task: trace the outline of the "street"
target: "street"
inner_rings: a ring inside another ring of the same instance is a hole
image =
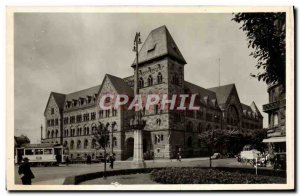
[[[73,164],[68,166],[50,167],[31,167],[32,171],[36,177],[32,180],[32,184],[40,184],[38,185],[45,184],[49,185],[52,184],[63,184],[65,177],[88,173],[96,172],[104,170],[104,163],[98,164],[93,164],[89,165],[85,164]],[[170,160],[164,160],[146,161],[146,167],[209,167],[209,162],[208,158],[190,158],[188,159],[184,159],[180,162],[174,159]],[[212,160],[212,167],[250,167],[250,165],[243,165],[237,162],[235,158],[231,158],[229,159],[220,159]],[[114,169],[131,169],[131,161],[116,161],[114,164]],[[15,180],[16,184],[21,184],[20,176],[18,174],[18,166],[15,166]],[[112,170],[109,168],[109,164],[107,164],[107,170]]]

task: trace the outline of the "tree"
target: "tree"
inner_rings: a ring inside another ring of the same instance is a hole
[[[257,60],[256,68],[264,71],[256,74],[249,74],[253,77],[257,78],[259,81],[262,80],[268,84],[273,84],[277,83],[282,84],[285,90],[286,58],[286,23],[285,21],[286,17],[285,13],[237,13],[232,20],[236,21],[238,23],[242,23],[241,29],[246,32],[246,35],[248,39],[248,48],[251,47],[255,50],[249,54]]]
[[[237,136],[237,131],[218,129],[214,129],[210,130],[207,130],[199,134],[199,139],[205,143],[208,146],[210,154],[209,157],[210,168],[211,166],[211,156],[213,152],[214,149],[221,147],[223,147],[226,143],[231,142],[234,140],[238,140],[240,138],[238,137]]]
[[[104,126],[101,122],[98,127],[94,128],[92,134],[93,132],[93,138],[95,139],[96,143],[96,147],[100,149],[101,148],[105,149],[104,150],[104,178],[106,178],[106,165],[107,159],[106,161],[107,156],[106,149],[107,143],[109,140],[109,133],[108,129],[109,123],[108,123],[105,125]]]

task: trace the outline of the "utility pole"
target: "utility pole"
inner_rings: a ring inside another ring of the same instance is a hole
[[[41,137],[40,135],[41,142],[42,144],[43,136],[43,128],[42,123],[40,129],[41,127]]]

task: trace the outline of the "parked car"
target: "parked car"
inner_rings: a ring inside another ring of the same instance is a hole
[[[217,159],[221,158],[221,154],[219,153],[214,153],[211,157],[211,159]]]
[[[276,155],[275,153],[274,163],[274,167],[272,168],[282,170],[286,170],[286,153],[278,153]]]

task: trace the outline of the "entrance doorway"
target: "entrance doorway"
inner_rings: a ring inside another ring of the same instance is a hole
[[[126,154],[125,158],[126,160],[131,159],[133,159],[134,143],[134,139],[131,137],[127,139],[126,142]]]

